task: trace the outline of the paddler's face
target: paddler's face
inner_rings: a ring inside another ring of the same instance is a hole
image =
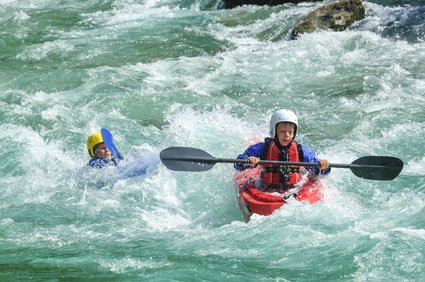
[[[97,145],[95,150],[94,153],[96,158],[111,160],[111,153],[108,149],[104,143],[101,143]]]
[[[295,129],[295,125],[292,123],[282,122],[277,125],[276,130],[277,138],[281,146],[287,146],[292,140],[294,136]]]

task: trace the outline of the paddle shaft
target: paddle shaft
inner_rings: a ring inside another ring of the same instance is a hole
[[[175,160],[188,162],[213,164],[220,163],[235,163],[248,164],[250,163],[248,159],[241,159],[219,158],[204,158],[188,157],[182,156],[175,158]],[[258,164],[264,164],[282,166],[296,166],[313,167],[317,167],[318,165],[317,163],[301,162],[279,161],[264,160],[260,160]],[[362,164],[364,165],[348,164],[340,164],[334,163],[329,165],[329,167],[340,168],[344,168],[363,167],[367,166],[368,167],[383,167],[385,166],[372,165],[368,165]],[[168,160],[173,160],[173,158],[168,158]]]

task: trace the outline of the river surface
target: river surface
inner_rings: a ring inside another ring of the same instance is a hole
[[[321,5],[317,3],[288,4],[274,7],[245,6],[230,10],[216,11],[218,2],[187,0],[107,1],[0,0],[0,256],[0,281],[269,281],[421,281],[425,275],[425,1],[365,1],[366,17],[343,32],[324,31],[304,35],[294,41],[287,40],[291,28],[300,18]],[[313,205],[293,201],[269,217],[255,216],[246,224],[237,204],[233,183],[234,170],[231,164],[216,164],[211,170],[203,172],[171,172],[155,159],[159,151],[170,146],[184,146],[202,149],[216,157],[233,158],[244,151],[251,142],[267,137],[270,115],[278,108],[289,108],[299,116],[298,140],[332,163],[350,163],[359,157],[371,155],[393,156],[403,160],[404,168],[399,177],[391,181],[375,181],[358,178],[348,169],[335,168],[324,180],[326,187],[323,201]],[[85,167],[89,159],[85,143],[87,136],[105,126],[113,133],[117,147],[137,167],[138,157],[148,155],[149,169],[145,175],[129,178],[121,177],[114,167],[94,172]]]

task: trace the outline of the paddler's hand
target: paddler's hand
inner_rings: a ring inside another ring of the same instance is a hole
[[[329,166],[329,162],[327,160],[323,159],[321,160],[319,160],[318,166],[320,170],[324,170],[328,168]]]
[[[261,158],[250,156],[252,157],[248,157],[247,159],[249,163],[243,165],[246,166],[250,166],[254,167],[259,163],[260,159]]]

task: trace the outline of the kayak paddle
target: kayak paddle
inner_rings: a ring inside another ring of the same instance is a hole
[[[199,149],[187,147],[169,147],[160,152],[160,158],[163,163],[168,169],[176,171],[206,171],[212,168],[217,163],[234,163],[249,164],[248,159],[236,159],[216,158],[204,151]],[[395,157],[383,156],[366,156],[358,159],[349,164],[330,164],[329,167],[340,168],[348,168],[358,177],[366,179],[379,180],[392,180],[397,177],[403,168],[403,161]],[[283,166],[295,166],[314,167],[319,165],[315,163],[280,161],[273,161],[261,160],[258,164],[269,164]]]
[[[105,128],[101,128],[101,134],[105,145],[114,157],[114,158],[118,160],[122,160],[123,158],[121,154],[115,145],[113,141],[113,137],[111,133]]]

